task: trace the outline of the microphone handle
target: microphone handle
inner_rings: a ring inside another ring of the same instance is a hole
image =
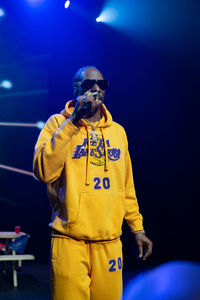
[[[84,103],[84,104],[81,108],[79,113],[80,113],[81,116],[85,115],[89,113],[91,108],[91,102],[87,101],[89,102]]]

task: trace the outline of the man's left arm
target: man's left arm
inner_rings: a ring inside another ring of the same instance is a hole
[[[142,260],[145,260],[151,255],[152,251],[153,244],[146,235],[143,226],[143,218],[139,211],[139,208],[137,199],[135,191],[132,171],[132,167],[130,157],[128,150],[127,149],[126,158],[126,165],[125,186],[125,206],[126,208],[125,219],[131,228],[132,232],[133,232],[135,237],[135,241],[137,245],[139,254],[139,258]]]

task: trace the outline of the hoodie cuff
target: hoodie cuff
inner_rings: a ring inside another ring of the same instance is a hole
[[[142,220],[138,220],[134,222],[135,223],[129,224],[129,225],[133,233],[137,231],[143,231],[144,229],[142,222]]]

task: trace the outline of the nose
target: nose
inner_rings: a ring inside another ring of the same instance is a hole
[[[93,89],[95,89],[95,91],[99,91],[97,92],[101,91],[101,89],[96,82],[95,85],[94,84]]]

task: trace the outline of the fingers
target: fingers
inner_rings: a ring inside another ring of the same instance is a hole
[[[89,102],[88,101],[88,97],[85,97],[81,100],[85,103]]]
[[[145,250],[145,256],[144,254],[143,260],[146,260],[152,253],[153,243],[149,240],[150,241],[146,242],[145,248],[146,252]]]
[[[145,234],[141,233],[137,233],[135,237],[136,242],[138,249],[139,255],[139,259],[144,260],[146,260],[152,253],[153,243],[147,238]]]
[[[76,113],[77,113],[79,114],[83,105],[89,102],[91,103],[92,102],[89,96],[86,96],[82,95],[84,96],[79,96],[77,99],[77,104],[75,108]]]
[[[138,254],[139,259],[142,259],[143,257],[143,246],[141,242],[138,242],[138,248],[139,256]]]
[[[84,96],[79,96],[77,100],[78,100],[78,102],[81,106],[85,103],[94,101],[93,100],[93,96],[89,96],[83,95]]]

